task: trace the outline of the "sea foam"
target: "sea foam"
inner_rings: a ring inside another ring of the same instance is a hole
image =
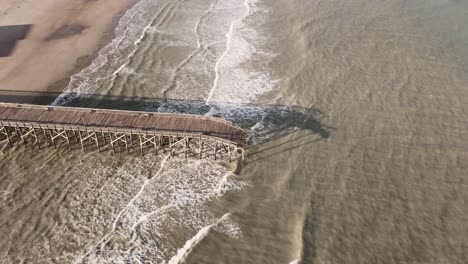
[[[176,264],[187,255],[192,247],[206,236],[209,231],[213,229],[236,238],[241,236],[240,228],[232,221],[229,213],[221,217],[214,215],[205,203],[221,197],[226,193],[242,189],[246,183],[239,181],[235,175],[223,166],[215,162],[206,160],[187,160],[167,157],[162,161],[156,161],[143,165],[144,170],[139,172],[131,169],[131,173],[144,174],[140,175],[125,174],[126,168],[131,164],[126,165],[117,171],[115,177],[120,173],[124,173],[125,177],[137,178],[148,177],[144,180],[138,180],[142,185],[130,199],[115,215],[109,230],[98,239],[88,245],[87,250],[75,257],[74,263],[90,263],[114,261],[118,263],[138,261],[144,259],[155,263],[159,263],[169,260]],[[155,163],[160,163],[159,169],[152,171],[151,166],[158,167]],[[91,223],[95,225],[100,223]]]

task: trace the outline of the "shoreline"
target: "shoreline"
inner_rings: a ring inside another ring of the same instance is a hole
[[[87,67],[99,56],[99,52],[107,45],[117,36],[115,31],[121,19],[129,9],[130,9],[140,0],[129,0],[130,2],[126,9],[121,10],[112,20],[112,26],[108,28],[108,30],[103,32],[103,35],[93,54],[88,55],[81,57],[76,60],[75,65],[68,75],[54,83],[51,84],[45,91],[48,96],[50,96],[50,92],[58,94],[52,101],[56,99],[60,94],[64,92],[68,85],[72,76],[80,72]]]
[[[20,24],[32,24],[32,31],[22,40],[18,41],[16,46],[11,55],[7,57],[0,57],[0,65],[4,65],[0,71],[0,101],[10,101],[15,98],[23,103],[33,103],[37,100],[36,95],[41,96],[40,104],[49,103],[42,95],[46,95],[51,98],[62,93],[68,85],[71,77],[91,64],[98,55],[100,50],[115,38],[115,31],[122,16],[139,0],[128,0],[116,2],[86,1],[78,1],[70,3],[64,3],[59,0],[47,0],[37,12],[29,18],[24,18],[39,4],[32,0],[23,2],[17,10],[6,11],[5,4],[0,0],[0,14],[7,14],[0,19],[0,26]],[[8,97],[1,95],[8,93]],[[74,14],[70,18],[70,13]]]

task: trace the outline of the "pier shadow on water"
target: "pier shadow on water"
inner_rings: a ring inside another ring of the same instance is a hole
[[[250,152],[254,157],[248,162],[254,162],[283,152],[292,150],[305,144],[310,144],[328,138],[334,129],[323,124],[324,115],[319,109],[290,106],[275,105],[231,104],[225,103],[221,104],[211,103],[207,105],[205,101],[177,100],[168,100],[157,98],[112,96],[104,95],[88,95],[49,93],[24,92],[1,90],[0,95],[0,102],[19,103],[28,103],[44,105],[54,104],[63,106],[108,109],[189,114],[220,117],[232,122],[249,132],[249,145],[253,148]],[[281,140],[300,130],[306,130],[307,134],[296,137],[286,141]],[[262,151],[266,156],[259,158]],[[311,136],[310,141],[305,137]]]
[[[56,98],[60,95],[56,93],[30,94],[24,92],[20,94],[11,93],[7,95],[5,91],[0,91],[0,102],[21,103],[30,103],[47,105],[55,102],[57,105],[76,107],[129,110],[140,111],[192,114],[220,117],[233,122],[249,132],[249,151],[247,151],[246,164],[252,164],[281,155],[286,156],[292,151],[300,148],[329,138],[335,129],[324,124],[325,114],[318,109],[276,105],[232,104],[207,104],[203,101],[173,100],[166,100],[154,98],[130,97],[91,95],[77,95],[73,94],[62,96],[57,104]],[[312,258],[317,254],[313,243],[317,239],[316,228],[320,212],[312,201],[311,208],[313,214],[309,214],[305,220],[305,228],[310,232],[304,232],[302,239],[309,247],[304,250],[304,254],[307,259]],[[241,169],[242,165],[236,169]]]

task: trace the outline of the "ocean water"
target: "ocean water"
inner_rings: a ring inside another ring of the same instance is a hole
[[[63,149],[37,152],[30,147],[18,146],[0,153],[0,235],[0,262],[9,263],[443,263],[467,263],[468,214],[466,209],[468,164],[468,5],[466,1],[446,0],[381,0],[312,0],[140,0],[121,18],[113,41],[103,48],[90,66],[74,76],[66,90],[54,103],[63,105],[146,110],[158,112],[177,112],[221,116],[250,130],[250,144],[246,164],[229,164],[207,160],[188,160],[151,155],[140,157],[107,153],[82,153]]]

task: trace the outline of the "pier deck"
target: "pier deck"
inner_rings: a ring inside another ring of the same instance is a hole
[[[218,152],[223,150],[231,156],[231,152],[239,152],[243,154],[246,143],[246,132],[232,123],[223,119],[205,116],[116,110],[110,110],[68,107],[44,106],[18,104],[0,103],[0,135],[11,145],[16,141],[26,141],[29,137],[40,149],[43,142],[52,143],[55,147],[57,140],[63,141],[72,149],[72,142],[79,143],[84,151],[87,140],[91,141],[100,151],[103,146],[110,145],[115,152],[117,146],[122,147],[129,151],[137,140],[142,155],[148,147],[158,150],[170,148],[171,152],[174,147],[182,148],[186,156],[198,149],[198,155],[202,157],[206,147],[213,150],[212,153],[216,160]]]

